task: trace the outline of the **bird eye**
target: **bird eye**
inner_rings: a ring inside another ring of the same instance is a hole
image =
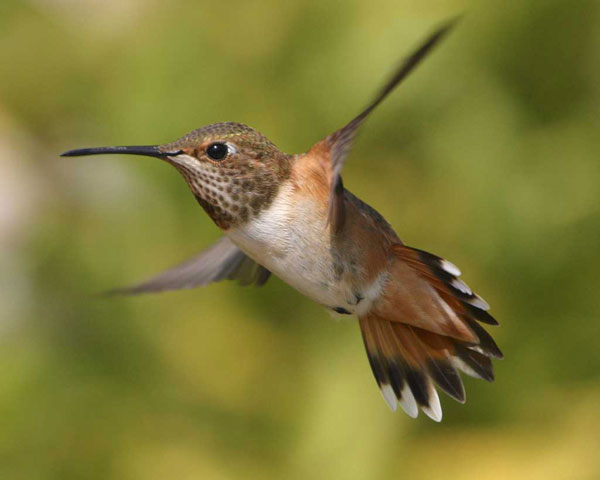
[[[224,143],[216,142],[218,143],[213,143],[208,146],[206,150],[206,154],[213,160],[221,160],[225,158],[228,154],[229,150],[228,146]]]

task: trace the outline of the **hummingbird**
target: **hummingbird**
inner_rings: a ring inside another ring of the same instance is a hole
[[[86,148],[67,151],[61,155],[66,157],[102,154],[132,154],[158,158],[175,167],[180,173],[200,205],[223,233],[220,240],[191,259],[142,283],[116,291],[125,294],[137,294],[198,287],[226,279],[238,280],[241,285],[264,286],[272,273],[309,298],[336,314],[357,317],[372,372],[387,404],[394,412],[399,406],[411,417],[416,418],[420,410],[434,421],[442,421],[442,411],[436,387],[461,403],[465,403],[465,390],[459,372],[489,381],[494,379],[492,358],[503,358],[500,349],[481,324],[498,325],[489,312],[489,305],[460,279],[461,272],[454,264],[431,253],[405,245],[383,216],[344,187],[341,172],[358,130],[368,116],[447,34],[454,21],[437,29],[406,58],[369,105],[348,123],[315,144],[306,153],[290,155],[282,152],[266,137],[251,127],[235,122],[216,123],[198,129],[171,143],[159,145]]]

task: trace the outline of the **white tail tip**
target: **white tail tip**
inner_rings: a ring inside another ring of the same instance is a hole
[[[396,411],[398,404],[397,399],[394,392],[392,388],[389,384],[382,384],[381,387],[381,391],[385,400],[389,407],[392,411]]]

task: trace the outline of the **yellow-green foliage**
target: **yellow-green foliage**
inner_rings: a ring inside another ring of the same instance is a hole
[[[511,0],[500,2],[436,1],[233,1],[219,2],[127,0],[2,0],[0,10],[0,473],[1,479],[408,479],[413,480],[600,479],[600,279],[600,5],[597,1]],[[219,235],[174,169],[155,159],[131,157],[58,158],[61,151],[84,146],[165,143],[205,124],[232,119],[258,128],[285,152],[301,152],[359,112],[400,59],[443,20],[466,12],[457,29],[367,121],[344,170],[344,185],[384,214],[407,244],[435,252],[460,266],[468,283],[489,302],[501,326],[493,331],[507,359],[497,363],[495,384],[467,379],[467,405],[443,397],[444,423],[390,413],[373,381],[356,322],[332,321],[325,312],[275,278],[260,290],[223,283],[198,290],[135,298],[103,298],[98,291],[140,280],[199,251]]]

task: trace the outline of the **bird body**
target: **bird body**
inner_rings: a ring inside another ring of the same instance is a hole
[[[449,29],[449,24],[435,32],[406,60],[372,103],[348,124],[315,144],[308,152],[298,155],[285,154],[259,132],[245,125],[229,122],[210,125],[196,130],[174,142],[158,146],[124,147],[104,147],[69,151],[62,155],[71,156],[110,153],[125,153],[157,157],[174,166],[182,175],[196,199],[225,235],[222,239],[195,257],[141,284],[119,291],[130,294],[194,287],[225,279],[237,279],[242,284],[263,285],[272,273],[312,300],[339,314],[358,316],[371,368],[387,403],[394,411],[399,404],[410,416],[416,417],[420,409],[435,421],[441,420],[442,412],[434,384],[461,403],[466,399],[459,372],[493,381],[491,358],[501,358],[502,354],[491,337],[479,323],[498,324],[488,313],[489,306],[459,279],[460,271],[451,263],[437,256],[404,245],[387,221],[375,210],[344,188],[340,173],[357,130],[368,115],[421,60]]]
[[[226,232],[227,236],[250,257],[296,289],[316,302],[330,309],[356,314],[365,313],[381,288],[385,264],[384,232],[377,228],[369,210],[359,210],[360,201],[348,202],[348,232],[339,242],[328,233],[329,228],[326,224],[327,212],[327,201],[329,193],[327,173],[317,153],[310,153],[293,158],[290,176],[280,188],[272,204],[247,223],[230,229]]]

